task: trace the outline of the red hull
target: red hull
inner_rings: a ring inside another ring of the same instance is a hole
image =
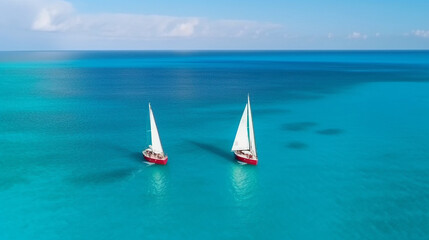
[[[165,158],[159,159],[161,158],[156,158],[150,157],[145,155],[145,151],[143,151],[143,156],[145,160],[151,163],[153,163],[161,165],[166,165],[168,160],[168,158],[166,155]]]
[[[257,159],[253,159],[247,158],[243,156],[239,156],[238,154],[234,153],[235,155],[235,157],[238,161],[253,165],[257,165],[258,160]]]

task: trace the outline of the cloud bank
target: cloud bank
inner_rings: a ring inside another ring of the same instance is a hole
[[[390,49],[401,48],[408,48],[408,42],[427,49],[429,30],[418,30],[410,31],[405,35],[401,33],[387,35],[365,29],[365,33],[359,32],[348,33],[347,29],[337,32],[314,32],[314,29],[301,29],[292,23],[286,26],[269,22],[234,19],[213,19],[196,16],[182,17],[151,14],[108,13],[83,13],[74,7],[72,3],[66,0],[0,0],[0,50],[54,50],[67,49],[71,50],[136,49],[282,49],[333,49],[386,48]],[[349,26],[352,30],[356,26]],[[319,27],[315,23],[314,28]]]
[[[360,33],[361,32],[354,32],[348,35],[349,40],[350,39],[364,39],[364,40],[368,38],[368,35]]]
[[[160,15],[131,14],[121,13],[87,14],[81,14],[76,11],[71,3],[61,0],[18,0],[14,2],[2,5],[7,5],[0,14],[12,8],[16,11],[21,12],[25,12],[28,17],[18,21],[22,22],[19,26],[39,32],[54,32],[67,33],[94,38],[123,39],[133,39],[142,40],[164,38],[202,38],[206,37],[215,38],[256,38],[270,35],[281,29],[281,25],[270,23],[245,20],[214,20],[197,17],[180,17]]]
[[[411,32],[414,33],[412,34],[418,37],[429,38],[429,30],[415,30]]]

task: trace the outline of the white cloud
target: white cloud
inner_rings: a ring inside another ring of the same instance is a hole
[[[350,34],[349,34],[347,38],[352,39],[364,39],[364,40],[368,38],[369,37],[365,34],[363,34],[359,32],[354,32]]]
[[[226,19],[215,20],[197,17],[180,17],[160,15],[130,14],[105,13],[103,14],[82,14],[77,11],[70,2],[62,0],[18,0],[12,1],[0,0],[0,15],[3,15],[4,23],[0,18],[0,25],[8,25],[11,20],[15,22],[14,29],[19,28],[23,30],[30,30],[41,33],[46,32],[51,32],[58,33],[57,36],[73,35],[73,37],[97,39],[107,39],[138,40],[161,39],[184,38],[202,38],[206,37],[215,38],[256,38],[273,34],[283,27],[277,24],[254,21],[242,20],[230,20]]]
[[[180,23],[175,26],[173,30],[172,29],[168,35],[169,36],[182,36],[180,37],[187,36],[191,36],[194,34],[195,30],[195,29],[199,23],[199,19],[191,19],[187,21],[186,22]]]
[[[281,25],[267,22],[227,19],[211,19],[200,17],[182,17],[159,15],[116,13],[82,13],[69,2],[64,0],[0,0],[0,49],[10,50],[15,49],[23,50],[34,49],[222,49],[261,48],[274,47],[274,44],[283,44],[280,40],[285,31]]]
[[[32,25],[32,30],[47,31],[57,31],[66,30],[69,23],[69,18],[73,15],[74,10],[71,4],[67,2],[59,0],[60,1],[55,1],[49,2],[43,5],[41,9],[37,11],[37,15]]]
[[[342,49],[366,48],[371,47],[372,41],[365,41],[365,39],[381,37],[386,41],[386,47],[393,48],[408,48],[407,42],[394,40],[402,37],[398,33],[389,35],[375,33],[369,34],[355,32],[343,34],[330,30],[318,36],[311,27],[301,30],[298,25],[294,26],[284,26],[270,22],[230,19],[212,19],[196,16],[183,17],[160,15],[117,13],[113,12],[101,13],[85,13],[73,7],[72,0],[0,0],[0,50],[67,49],[210,49]],[[408,31],[407,36],[419,37],[429,39],[429,30]],[[428,49],[428,41],[418,41],[418,45],[412,46]],[[296,33],[293,29],[300,29]]]
[[[429,38],[429,30],[416,30],[412,31],[412,33],[413,35],[418,37]]]

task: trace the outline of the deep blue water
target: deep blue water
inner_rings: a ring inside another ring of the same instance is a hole
[[[285,51],[139,52],[0,52],[0,239],[330,239],[429,239],[429,51]],[[230,151],[248,93],[251,97],[259,162],[258,166],[238,165]],[[148,166],[142,162],[141,152],[147,145],[146,131],[148,123],[147,103],[151,101],[164,147],[170,162],[165,166]]]

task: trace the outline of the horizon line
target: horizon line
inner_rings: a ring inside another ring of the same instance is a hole
[[[33,50],[0,50],[0,52],[79,52],[85,52],[83,51],[92,52],[103,52],[107,51],[116,52],[129,52],[133,51],[138,52],[138,51],[143,52],[223,52],[252,52],[271,52],[275,51],[280,52],[289,52],[322,51],[335,51],[339,52],[344,51],[353,51],[357,52],[362,51],[429,51],[429,49],[52,49],[48,50],[38,49]]]

